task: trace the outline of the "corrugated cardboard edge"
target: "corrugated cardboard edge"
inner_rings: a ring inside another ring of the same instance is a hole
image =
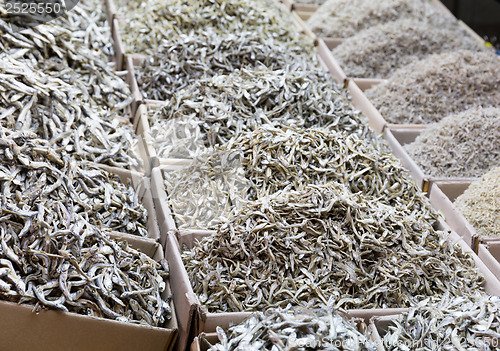
[[[182,351],[188,348],[195,336],[199,334],[193,332],[200,330],[197,324],[196,311],[200,304],[191,287],[188,276],[181,259],[179,245],[173,233],[167,233],[165,250],[170,270],[170,281],[172,289],[174,304],[177,310],[178,332],[178,336],[176,346],[176,350]]]
[[[158,241],[160,240],[160,231],[156,208],[153,200],[154,200],[151,189],[151,180],[143,174],[135,171],[126,170],[115,167],[93,163],[91,163],[113,174],[117,175],[125,185],[130,180],[133,187],[138,193],[138,199],[148,211],[147,229],[148,233],[148,238]]]
[[[396,138],[395,138],[390,129],[385,129],[383,136],[386,141],[387,141],[391,148],[392,153],[399,159],[401,163],[408,171],[419,187],[423,192],[429,192],[429,183],[424,173],[406,152]]]
[[[33,313],[33,306],[16,304],[11,302],[0,301],[0,336],[2,340],[2,350],[40,350],[61,351],[72,350],[79,351],[96,350],[100,351],[115,350],[144,350],[148,351],[171,350],[176,339],[177,333],[177,322],[175,314],[175,306],[171,304],[173,316],[165,328],[146,326],[120,322],[113,320],[51,310],[43,310],[38,313]],[[156,260],[163,258],[163,249],[155,242],[136,237],[130,245],[144,252],[153,252],[152,257]],[[168,280],[166,294],[171,293]]]
[[[337,83],[343,83],[346,78],[347,78],[345,74],[338,63],[334,58],[326,44],[322,39],[318,39],[317,54],[323,61],[328,69],[328,71],[332,76]]]
[[[167,195],[164,189],[162,171],[159,167],[155,167],[152,171],[151,176],[151,186],[152,194],[157,216],[160,229],[160,243],[165,243],[169,232],[177,229],[168,201]]]
[[[386,126],[386,122],[379,112],[364,94],[354,81],[344,78],[344,86],[346,86],[350,93],[352,99],[351,101],[354,107],[363,113],[367,117],[369,125],[377,134],[382,134]]]

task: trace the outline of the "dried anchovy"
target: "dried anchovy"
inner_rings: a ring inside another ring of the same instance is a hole
[[[242,132],[251,131],[263,124],[278,126],[314,127],[319,126],[334,130],[342,130],[368,138],[374,138],[373,133],[367,124],[365,117],[353,108],[345,90],[341,90],[335,82],[325,73],[319,70],[294,70],[294,66],[289,66],[284,70],[272,70],[266,69],[248,70],[244,69],[229,75],[220,75],[207,80],[201,80],[189,88],[177,92],[163,109],[158,110],[149,117],[152,138],[150,142],[154,143],[159,157],[194,157],[205,148],[225,144],[232,138]]]
[[[329,296],[335,296],[337,308],[379,308],[409,306],[427,296],[438,296],[448,292],[454,297],[481,290],[484,279],[474,265],[474,259],[456,244],[451,243],[444,232],[434,230],[431,225],[412,214],[405,214],[404,205],[391,207],[360,193],[352,193],[344,185],[332,182],[324,185],[308,185],[299,191],[284,190],[246,205],[242,210],[219,228],[216,233],[194,244],[193,250],[182,253],[182,257],[195,292],[209,312],[230,311],[251,311],[275,307],[284,307],[289,303],[294,305],[309,304],[314,307],[327,303]]]
[[[424,300],[415,307],[411,308],[409,312],[403,314],[389,325],[387,333],[384,337],[384,345],[387,350],[474,350],[489,351],[498,350],[500,346],[500,298],[496,296],[489,296],[481,294],[471,296],[451,298],[447,295],[438,300]]]
[[[485,46],[479,43],[454,21],[440,14],[435,14],[432,21],[409,19],[403,19],[370,27],[347,39],[332,51],[333,57],[338,61],[346,75],[352,77],[379,78],[387,78],[398,68],[402,67],[416,60],[420,60],[430,55],[463,49],[475,51],[487,50]]]
[[[473,106],[492,107],[500,107],[500,57],[491,52],[474,52],[462,50],[456,52],[432,55],[425,59],[410,64],[397,70],[389,79],[364,92],[388,123],[408,123],[423,124],[437,122],[449,114],[461,112]]]
[[[264,312],[256,312],[240,324],[230,327],[227,335],[221,328],[217,328],[218,335],[220,342],[210,348],[210,351],[251,350],[303,350],[307,349],[324,350],[348,350],[371,351],[376,349],[373,343],[369,341],[368,336],[360,333],[354,323],[345,319],[329,306],[326,310],[312,310],[285,308],[287,309],[271,309]]]
[[[347,38],[353,36],[362,30],[378,24],[394,21],[398,19],[405,18],[423,19],[435,13],[439,13],[437,9],[433,8],[426,0],[386,0],[382,1],[364,0],[329,0],[322,5],[306,22],[309,27],[314,32],[320,36],[325,37]]]
[[[455,200],[454,205],[464,216],[479,234],[484,237],[500,237],[500,167],[496,167],[482,176],[478,181],[472,183],[464,193]]]
[[[57,153],[32,137],[29,132],[11,132],[2,128],[0,151],[2,155],[0,185],[2,190],[0,228],[0,297],[5,300],[21,303],[36,304],[37,308],[43,307],[123,321],[157,326],[163,324],[171,315],[169,304],[161,295],[166,288],[165,279],[169,276],[166,261],[158,263],[140,252],[129,247],[126,242],[116,242],[98,228],[89,223],[86,217],[93,217],[92,208],[80,199],[75,183],[84,187],[74,159],[60,158]]]
[[[163,100],[169,100],[175,92],[190,86],[201,78],[209,78],[216,75],[229,74],[237,69],[246,68],[251,69],[264,66],[270,69],[283,69],[291,62],[302,61],[305,67],[314,60],[312,43],[307,54],[301,46],[292,47],[284,45],[275,39],[256,36],[255,32],[219,33],[209,30],[199,33],[181,34],[173,39],[163,41],[161,46],[152,55],[147,58],[137,70],[137,80],[143,96],[148,99]]]
[[[229,218],[233,212],[240,207],[246,197],[248,182],[244,176],[244,170],[240,167],[235,166],[233,162],[224,158],[207,158],[210,154],[206,154],[192,160],[191,164],[184,169],[163,171],[164,186],[168,195],[168,201],[172,209],[174,219],[178,229],[214,229],[220,224],[221,220]]]
[[[49,140],[51,144],[65,149],[79,159],[92,161],[126,168],[135,167],[139,165],[134,149],[135,144],[133,131],[129,121],[110,111],[95,100],[99,97],[104,100],[108,97],[107,92],[114,89],[108,85],[109,81],[103,81],[99,84],[94,84],[94,91],[89,91],[84,80],[80,83],[72,82],[71,78],[77,80],[83,76],[69,74],[68,83],[57,77],[52,77],[50,72],[44,73],[35,67],[30,66],[26,60],[17,60],[11,56],[0,55],[0,68],[3,72],[0,78],[0,124],[4,127],[17,130],[31,130],[44,139]],[[61,76],[72,69],[54,66],[57,75]],[[98,94],[98,89],[102,91],[102,95]],[[92,80],[87,83],[92,84]]]
[[[294,45],[304,43],[304,38],[299,33],[290,18],[274,0],[204,0],[200,1],[182,0],[172,0],[168,2],[151,0],[146,3],[121,1],[118,9],[120,17],[124,19],[121,23],[122,28],[121,33],[128,51],[136,53],[151,53],[161,46],[163,40],[176,37],[176,35],[182,33],[186,34],[191,32],[200,33],[210,30],[221,33],[249,31],[254,32],[256,36],[271,38]]]
[[[475,107],[460,113],[445,117],[439,122],[428,126],[416,139],[413,143],[404,145],[404,148],[411,157],[422,169],[426,174],[436,177],[479,177],[489,170],[500,165],[500,146],[498,142],[500,134],[500,108],[483,108]]]
[[[433,222],[436,216],[427,199],[421,192],[405,170],[392,154],[380,150],[367,141],[360,138],[356,135],[319,129],[293,129],[261,127],[254,132],[241,135],[227,143],[222,153],[230,154],[225,158],[238,162],[246,171],[245,175],[250,182],[249,199],[256,199],[286,188],[298,190],[305,184],[322,184],[332,181],[343,183],[354,193],[361,193],[392,205],[404,204],[408,208],[422,216],[422,220]],[[216,152],[211,157],[222,158]]]
[[[3,202],[7,201],[10,196],[15,197],[22,193],[22,198],[17,199],[20,208],[31,206],[30,202],[34,201],[39,197],[49,197],[54,201],[59,201],[66,206],[63,210],[69,218],[77,213],[87,217],[90,223],[99,227],[141,236],[147,236],[147,211],[138,200],[138,193],[132,186],[121,183],[118,177],[94,165],[77,162],[62,150],[53,148],[48,141],[36,138],[34,134],[28,131],[12,132],[1,127],[0,134],[2,139],[0,143],[0,174],[7,184],[3,189]]]

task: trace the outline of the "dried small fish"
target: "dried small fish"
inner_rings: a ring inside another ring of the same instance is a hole
[[[478,181],[472,183],[466,191],[455,200],[454,205],[464,216],[479,234],[484,237],[500,237],[500,167],[496,167],[482,176]]]
[[[1,166],[0,186],[2,190],[0,228],[0,298],[19,303],[35,304],[37,309],[41,307],[84,314],[127,322],[158,326],[163,324],[171,315],[168,297],[162,296],[166,288],[165,278],[169,277],[166,262],[158,263],[144,254],[129,247],[127,243],[114,241],[102,230],[88,222],[98,220],[101,205],[99,197],[84,199],[78,194],[81,190],[91,192],[100,190],[88,187],[92,183],[84,178],[86,169],[78,167],[75,159],[61,154],[49,146],[47,141],[36,139],[30,131],[14,132],[2,128],[0,143]],[[115,206],[116,194],[105,195],[104,206]],[[115,185],[106,179],[105,187]],[[95,177],[91,181],[99,181]]]
[[[177,34],[200,33],[210,30],[220,33],[251,31],[257,36],[266,37],[271,37],[277,40],[294,45],[304,41],[288,15],[274,0],[205,0],[201,1],[179,0],[172,0],[167,3],[157,0],[151,0],[146,3],[120,1],[118,8],[120,17],[124,19],[121,23],[122,29],[121,33],[128,51],[135,53],[151,53],[161,46],[162,40],[176,37]]]
[[[486,46],[480,44],[453,20],[441,14],[435,14],[426,20],[404,19],[377,25],[364,30],[344,41],[331,52],[340,65],[347,76],[352,77],[377,78],[388,78],[396,69],[404,66],[416,60],[420,60],[432,54],[444,53],[462,49],[474,51],[481,51],[486,50]]]
[[[241,323],[230,327],[227,335],[222,329],[218,328],[220,342],[209,349],[213,351],[246,350],[250,351],[263,350],[304,350],[308,349],[323,350],[346,350],[375,351],[376,349],[373,343],[369,341],[369,336],[360,333],[354,323],[345,319],[331,308],[327,310],[316,310],[294,309],[290,307],[284,309],[270,309],[263,313],[258,311]]]
[[[447,294],[440,299],[424,300],[415,307],[412,307],[409,312],[403,314],[389,325],[383,341],[386,350],[450,350],[491,351],[500,349],[500,298],[496,296],[489,296],[481,294],[452,298]]]
[[[306,185],[298,191],[284,190],[247,204],[234,216],[220,226],[216,233],[195,243],[191,251],[183,252],[182,257],[194,290],[201,302],[210,312],[233,311],[252,311],[274,307],[284,307],[288,304],[319,306],[326,303],[331,295],[336,299],[335,308],[379,308],[409,306],[428,296],[438,296],[448,292],[454,297],[481,291],[484,279],[476,268],[473,257],[448,240],[446,232],[435,231],[428,222],[420,219],[413,213],[408,214],[404,205],[389,206],[360,193],[352,193],[344,185],[332,182],[320,185]]]
[[[201,78],[208,78],[218,75],[226,75],[238,69],[245,68],[251,69],[263,66],[272,69],[283,69],[291,62],[300,61],[304,67],[310,66],[314,68],[313,63],[319,65],[313,54],[314,50],[311,42],[307,52],[304,46],[297,46],[285,45],[276,39],[256,36],[255,32],[221,33],[215,32],[209,28],[202,33],[181,34],[170,40],[164,40],[161,44],[142,64],[137,70],[137,80],[143,96],[148,99],[167,100],[180,90],[190,86]]]
[[[0,127],[0,135],[2,139],[0,146],[0,173],[7,184],[3,190],[2,202],[8,202],[10,197],[17,197],[17,203],[20,209],[28,207],[40,197],[49,198],[55,202],[59,202],[58,211],[62,211],[68,222],[76,213],[87,217],[89,222],[99,227],[141,236],[147,236],[146,224],[148,216],[147,211],[138,199],[138,194],[141,190],[140,185],[137,192],[131,185],[124,185],[118,177],[92,164],[78,162],[61,148],[53,148],[49,141],[36,138],[32,132],[28,131],[14,132]]]
[[[307,21],[307,25],[319,36],[326,37],[346,38],[354,35],[362,30],[378,24],[385,23],[403,18],[423,19],[433,14],[438,13],[442,14],[425,0],[386,0],[382,1],[364,0],[329,0],[319,7]]]
[[[228,75],[219,75],[207,80],[201,80],[190,87],[174,94],[172,98],[165,107],[152,113],[149,117],[151,128],[151,139],[160,157],[194,157],[206,148],[226,144],[232,138],[240,133],[254,130],[261,125],[308,127],[319,126],[333,130],[342,130],[368,138],[374,138],[374,134],[368,126],[366,118],[352,107],[346,90],[341,90],[328,74],[318,70],[294,70],[295,66],[291,65],[282,70],[271,70],[264,68],[253,70],[244,69]]]
[[[460,113],[445,117],[440,122],[429,125],[412,143],[404,145],[404,148],[411,157],[422,169],[426,174],[436,177],[479,177],[489,170],[500,165],[500,146],[498,142],[500,134],[500,108],[483,108],[475,107]]]
[[[435,122],[450,114],[462,112],[473,106],[492,107],[500,107],[500,57],[490,52],[474,52],[462,50],[456,52],[432,55],[425,59],[410,64],[397,70],[389,79],[364,92],[388,123],[406,123],[425,124]]]

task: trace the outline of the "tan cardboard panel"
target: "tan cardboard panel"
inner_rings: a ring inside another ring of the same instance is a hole
[[[354,78],[352,79],[356,84],[363,92],[384,81],[384,79],[366,78]],[[325,41],[326,43],[326,38]]]
[[[299,30],[301,32],[308,37],[314,41],[316,41],[317,40],[317,36],[311,31],[304,21],[304,20],[301,16],[301,14],[296,11],[292,11],[294,12],[291,12],[293,22],[295,23]]]
[[[322,59],[328,69],[328,71],[332,76],[337,83],[343,83],[346,76],[340,66],[334,58],[331,52],[324,41],[322,39],[318,39],[317,52],[318,56]]]
[[[398,158],[403,166],[407,169],[410,174],[422,191],[427,192],[428,190],[428,181],[424,173],[405,151],[389,129],[386,129],[383,135],[384,139],[388,142],[391,148],[392,153]]]
[[[425,128],[426,127],[422,128],[400,128],[390,129],[391,132],[398,142],[402,145],[408,144],[414,142],[415,140],[421,133]]]
[[[292,11],[293,1],[294,0],[281,0],[280,2],[283,4],[284,8],[288,11]]]
[[[105,0],[104,2],[107,20],[111,30],[112,32],[113,26],[113,21],[116,15],[116,8],[114,2],[109,0]]]
[[[346,84],[352,98],[352,103],[354,107],[364,113],[364,114],[368,119],[369,126],[378,134],[381,134],[384,130],[386,126],[386,122],[383,118],[378,111],[364,94],[354,81],[346,78],[345,77],[344,84],[345,86]]]
[[[125,69],[127,70],[127,82],[129,85],[131,93],[133,98],[132,107],[132,117],[135,117],[138,106],[143,103],[144,100],[137,83],[135,69],[133,62],[132,56],[126,55],[124,58]],[[132,122],[135,124],[135,121]]]
[[[341,38],[322,38],[329,50],[332,50],[341,44],[345,40]]]
[[[156,167],[157,168],[153,168],[151,176],[151,189],[155,208],[160,230],[160,242],[164,245],[169,231],[176,231],[176,226],[168,201],[167,195],[164,189],[163,180],[160,168]]]
[[[111,29],[112,33],[113,45],[116,65],[115,69],[119,71],[124,69],[124,56],[125,52],[122,40],[119,32],[120,30],[118,21],[115,17],[112,22]]]
[[[294,2],[293,4],[292,11],[295,11],[306,14],[307,18],[309,18],[319,7],[318,5],[310,4],[303,4],[299,2]]]
[[[146,326],[120,322],[113,320],[51,310],[42,310],[37,313],[33,313],[33,306],[17,304],[0,300],[0,333],[1,345],[0,349],[21,351],[36,350],[65,351],[69,350],[76,351],[100,350],[104,351],[115,350],[125,351],[146,350],[156,351],[172,349],[177,335],[177,324],[174,305],[172,304],[173,317],[164,328]],[[160,259],[164,256],[161,247],[154,241],[136,237],[130,245],[148,254],[153,252],[151,256],[156,259]],[[169,282],[166,289],[164,297],[170,293]]]
[[[134,116],[134,124],[135,132],[139,140],[139,144],[147,158],[147,163],[150,164],[151,163],[151,159],[157,157],[156,151],[154,147],[150,132],[149,122],[148,117],[148,105],[142,104],[137,107],[135,118]]]
[[[478,256],[496,277],[496,278],[500,280],[500,241],[493,241],[486,244],[479,244],[478,251]]]

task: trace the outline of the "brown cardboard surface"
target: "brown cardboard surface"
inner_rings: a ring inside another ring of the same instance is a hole
[[[494,241],[484,244],[478,244],[478,256],[496,277],[496,278],[500,280],[500,241]]]
[[[129,85],[131,93],[133,98],[132,105],[131,117],[133,118],[133,123],[135,124],[134,117],[135,119],[137,109],[139,105],[143,103],[143,97],[139,89],[138,84],[136,79],[135,66],[134,68],[133,58],[128,55],[124,57],[125,68],[127,71],[127,82]]]
[[[347,87],[349,91],[352,98],[352,103],[354,107],[364,113],[364,115],[368,118],[368,122],[370,126],[377,134],[382,134],[386,126],[386,122],[377,110],[363,93],[359,87],[357,86],[355,82],[346,78],[344,85],[347,83]]]
[[[303,19],[297,11],[291,11],[292,19],[296,24],[300,32],[302,33],[314,41],[318,40],[317,39],[317,35],[312,32],[306,24]]]
[[[147,223],[148,237],[156,241],[160,239],[160,233],[157,216],[157,212],[155,206],[151,189],[151,184],[150,179],[144,176],[144,174],[138,172],[126,170],[120,168],[107,166],[106,165],[96,164],[96,165],[105,170],[118,176],[122,182],[126,184],[131,179],[131,184],[138,193],[139,200],[148,211],[148,219]]]
[[[167,195],[164,189],[162,173],[161,169],[157,167],[152,169],[151,180],[151,189],[157,217],[160,229],[160,242],[164,244],[166,240],[168,231],[176,231],[176,225],[174,220],[172,214],[168,201]]]
[[[157,157],[156,151],[153,144],[151,137],[147,111],[148,107],[145,103],[138,106],[134,119],[134,127],[136,135],[139,140],[138,144],[144,156],[145,169],[150,171],[152,169],[151,160]]]
[[[304,13],[308,13],[308,17],[310,17],[319,7],[318,5],[312,4],[305,4],[298,2],[294,2],[292,6],[292,10],[295,11]]]
[[[105,0],[104,2],[107,20],[111,30],[112,32],[113,26],[113,21],[116,15],[116,8],[114,2],[109,0]]]
[[[130,351],[141,350],[162,351],[171,350],[176,339],[177,331],[177,321],[175,315],[175,309],[172,303],[173,317],[164,328],[152,327],[120,322],[113,320],[51,310],[42,310],[37,313],[33,313],[33,306],[17,304],[0,300],[0,326],[1,350],[26,351],[30,350],[53,351],[86,351],[90,350],[107,351],[111,350]],[[144,249],[145,253],[153,252],[152,258],[160,259],[164,256],[160,245],[155,242],[136,237],[133,243],[128,243],[138,249]],[[169,282],[164,296],[170,293]]]
[[[322,39],[318,39],[317,54],[323,61],[328,69],[328,71],[332,76],[337,83],[343,83],[346,76],[340,66],[334,58],[326,44]]]
[[[329,50],[332,50],[341,44],[345,39],[341,38],[322,38]]]
[[[429,191],[429,182],[422,170],[418,166],[409,156],[395,137],[390,129],[386,129],[383,135],[384,139],[388,142],[391,148],[392,153],[399,159],[402,164],[408,171],[419,187],[422,191],[427,192]]]
[[[384,79],[366,78],[354,78],[352,79],[356,84],[363,92],[384,81]]]
[[[123,43],[120,34],[119,24],[117,19],[115,17],[112,22],[111,27],[113,43],[114,52],[116,65],[116,70],[122,70],[125,68],[124,65],[124,57],[125,53]]]
[[[177,312],[178,330],[178,336],[176,346],[176,350],[185,350],[192,341],[194,337],[198,335],[199,328],[196,322],[195,316],[196,310],[200,305],[198,300],[191,287],[188,276],[181,259],[178,243],[175,237],[172,233],[167,233],[166,240],[165,250],[170,270],[170,276],[169,278],[172,289],[172,294],[175,307]]]

